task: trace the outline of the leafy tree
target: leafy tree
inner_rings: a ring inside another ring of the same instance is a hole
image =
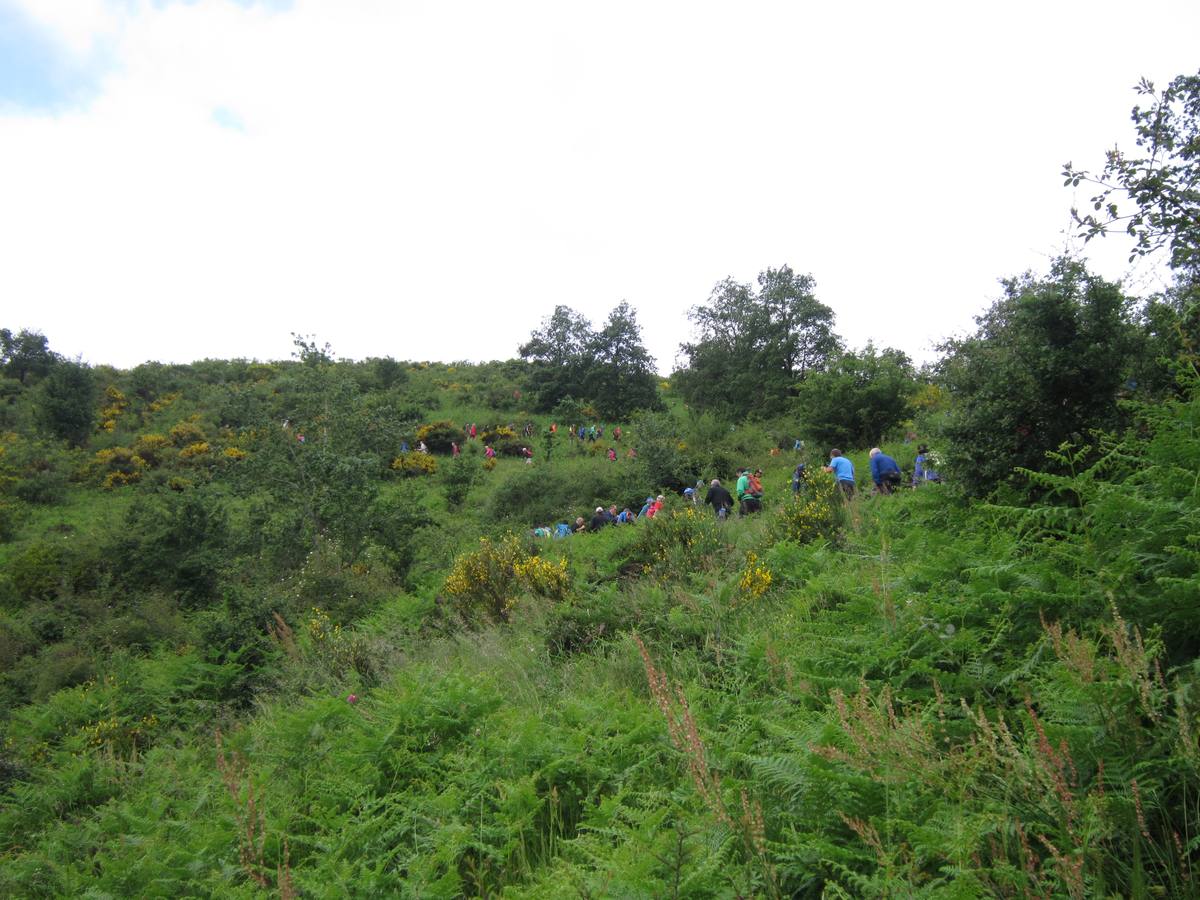
[[[1139,348],[1128,387],[1145,396],[1160,398],[1167,396],[1183,397],[1190,382],[1181,378],[1181,368],[1194,370],[1200,358],[1200,281],[1189,283],[1181,277],[1171,289],[1148,300],[1138,312]]]
[[[892,349],[877,350],[869,343],[860,353],[846,352],[825,371],[814,373],[800,385],[795,409],[805,432],[822,444],[835,446],[864,447],[880,442],[884,434],[901,423],[908,415],[910,399],[917,389],[913,367],[908,357],[900,351]]]
[[[1136,345],[1129,303],[1116,285],[1088,273],[1082,263],[1062,258],[1054,263],[1048,279],[1037,279],[1030,273],[1004,282],[1005,294],[981,317],[975,335],[944,344],[939,376],[954,401],[943,424],[952,475],[972,493],[983,495],[1010,479],[1014,467],[1046,470],[1046,454],[1067,441],[1084,442],[1089,430],[1113,427],[1119,423],[1118,395],[1126,384]]]
[[[638,467],[642,474],[641,483],[648,486],[647,491],[656,493],[660,488],[679,489],[693,485],[696,476],[686,453],[683,430],[677,419],[667,412],[645,412],[635,417],[632,424],[637,436]]]
[[[47,338],[41,333],[24,329],[15,335],[8,329],[0,329],[0,370],[6,376],[25,384],[30,376],[43,377],[47,374],[58,358],[56,354],[49,350]]]
[[[634,309],[623,301],[610,314],[604,327],[595,332],[586,318],[568,307],[559,305],[554,312],[519,350],[521,356],[531,363],[528,382],[537,409],[547,413],[575,397],[591,403],[603,417],[624,418],[637,409],[658,407],[653,360],[641,342],[641,332]]]
[[[661,408],[657,393],[654,360],[642,344],[641,329],[636,320],[636,311],[624,300],[610,314],[605,326],[591,338],[589,349],[590,360],[586,382],[587,394],[602,417],[623,420],[636,410]]]
[[[97,388],[90,368],[82,363],[63,360],[53,366],[42,384],[38,407],[40,425],[49,433],[76,446],[81,446],[87,441],[96,421],[96,400]]]
[[[543,323],[542,327],[532,333],[529,341],[519,347],[519,356],[531,363],[528,383],[538,409],[544,411],[552,409],[562,400],[571,396],[584,397],[584,386],[588,365],[588,355],[593,339],[591,324],[586,318],[565,305],[559,305]]]
[[[686,367],[671,378],[686,401],[693,406],[735,417],[748,415],[767,416],[783,412],[799,383],[812,372],[822,370],[841,345],[833,330],[834,312],[816,299],[812,275],[798,275],[785,265],[778,269],[768,269],[758,275],[757,288],[727,278],[715,287],[707,304],[694,307],[689,314],[699,333],[697,342],[680,345],[688,361]]]
[[[1086,182],[1100,189],[1091,199],[1093,212],[1083,215],[1073,209],[1076,222],[1087,240],[1104,235],[1119,227],[1137,241],[1130,259],[1167,247],[1172,267],[1188,273],[1192,279],[1200,277],[1200,73],[1176,78],[1161,93],[1145,78],[1136,87],[1138,95],[1149,99],[1149,106],[1134,106],[1132,113],[1139,153],[1129,155],[1116,148],[1108,151],[1105,166],[1098,177],[1067,162],[1063,173],[1070,187]],[[1122,195],[1132,204],[1131,212],[1116,199]]]
[[[331,346],[327,341],[324,345],[318,345],[314,335],[304,335],[297,333],[292,333],[293,343],[296,348],[293,352],[293,356],[301,361],[304,365],[312,367],[328,366],[334,362],[334,353]]]

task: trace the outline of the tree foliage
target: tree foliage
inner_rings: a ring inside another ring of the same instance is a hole
[[[0,372],[26,385],[30,377],[39,378],[46,376],[59,357],[49,349],[47,337],[39,332],[23,329],[15,335],[6,327],[0,330]]]
[[[901,423],[908,416],[909,402],[917,387],[911,361],[903,352],[891,348],[878,351],[870,344],[860,352],[845,352],[824,371],[814,373],[801,384],[794,408],[802,430],[822,444],[832,446],[864,447],[880,443],[886,433]]]
[[[1138,153],[1128,154],[1117,148],[1108,151],[1105,166],[1098,176],[1067,163],[1063,172],[1069,187],[1087,182],[1099,188],[1091,199],[1092,213],[1072,212],[1087,241],[1120,228],[1136,240],[1131,259],[1166,247],[1172,267],[1195,278],[1200,276],[1200,75],[1178,76],[1160,93],[1149,80],[1143,79],[1136,88],[1138,95],[1149,99],[1149,106],[1136,105],[1130,114],[1135,128]],[[1133,209],[1118,200],[1123,195]]]
[[[1137,344],[1129,304],[1118,286],[1088,273],[1082,263],[1061,258],[1053,264],[1049,277],[1041,280],[1029,273],[1004,281],[1004,296],[979,318],[976,334],[944,345],[945,358],[940,365],[940,380],[954,401],[943,428],[955,477],[973,493],[984,494],[1012,478],[1014,466],[1041,470],[1046,464],[1046,454],[1067,441],[1079,442],[1093,429],[1113,428],[1120,422],[1119,395],[1126,385]]]
[[[625,419],[635,410],[659,408],[660,404],[657,394],[654,360],[641,342],[641,329],[636,320],[636,311],[624,300],[610,314],[604,326],[592,336],[590,348],[590,364],[585,382],[588,396],[602,417],[609,419]]]
[[[764,270],[757,278],[757,288],[728,278],[716,285],[707,304],[694,307],[688,315],[698,331],[697,341],[680,345],[688,364],[671,379],[688,404],[737,418],[749,415],[767,416],[782,413],[799,385],[811,372],[823,370],[840,346],[840,340],[833,331],[834,311],[816,299],[814,279],[785,267]]]
[[[97,387],[91,369],[83,363],[63,360],[54,365],[40,386],[38,413],[40,425],[50,434],[75,446],[81,446],[86,443],[96,422]]]
[[[584,316],[564,305],[557,306],[555,310],[519,349],[520,355],[531,364],[527,383],[538,411],[549,412],[570,399],[591,403],[602,417],[623,420],[636,410],[657,408],[660,403],[657,396],[654,361],[643,345],[635,310],[624,300],[610,314],[604,326],[596,332]]]

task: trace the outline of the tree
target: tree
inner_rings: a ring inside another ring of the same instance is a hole
[[[595,332],[587,319],[567,306],[559,305],[555,310],[519,349],[520,355],[529,362],[528,389],[533,394],[535,408],[549,413],[571,398],[592,403],[605,418],[625,418],[635,409],[658,407],[653,359],[643,345],[635,310],[626,302],[622,302],[610,314],[604,327]]]
[[[636,320],[636,311],[624,300],[610,314],[604,328],[594,334],[590,343],[590,362],[586,378],[586,393],[601,416],[611,419],[626,419],[634,410],[662,408],[657,393],[654,360],[641,342],[641,329]]]
[[[837,354],[840,342],[833,332],[834,314],[831,308],[817,301],[814,294],[815,282],[811,275],[796,275],[786,265],[780,269],[768,269],[758,276],[758,297],[764,308],[767,364],[780,364],[784,374],[794,381],[803,380],[810,371],[819,371]]]
[[[96,418],[96,385],[90,368],[82,363],[63,360],[56,363],[42,383],[38,407],[39,425],[51,434],[76,446],[82,446],[91,434]]]
[[[984,495],[1012,478],[1014,466],[1044,470],[1049,466],[1046,455],[1064,442],[1085,443],[1090,430],[1115,427],[1121,421],[1117,397],[1126,384],[1137,346],[1129,303],[1116,285],[1088,273],[1082,263],[1062,258],[1054,263],[1048,278],[1039,280],[1029,273],[1004,282],[1005,295],[977,320],[979,330],[968,338],[950,341],[941,348],[946,355],[939,365],[939,379],[953,400],[943,428],[948,447],[947,460],[955,479],[975,495]]]
[[[676,373],[672,380],[685,400],[693,406],[739,418],[748,414],[766,416],[782,413],[799,385],[811,372],[822,370],[839,349],[841,343],[833,331],[834,312],[814,297],[815,282],[810,275],[797,275],[787,266],[777,269],[767,269],[758,276],[756,288],[727,279],[716,285],[707,304],[694,307],[688,315],[698,330],[698,341],[680,345],[688,360],[686,368]]]
[[[908,357],[899,350],[885,349],[879,352],[869,343],[860,353],[846,352],[824,371],[814,373],[800,385],[795,407],[804,432],[822,444],[830,446],[865,447],[879,443],[886,432],[898,426],[908,415],[910,399],[917,389],[914,370]]]
[[[305,365],[311,367],[318,367],[330,365],[334,360],[334,353],[331,345],[327,342],[323,345],[318,345],[315,335],[304,335],[292,332],[293,344],[295,348],[292,355]]]
[[[1093,212],[1082,215],[1075,209],[1071,212],[1087,241],[1120,228],[1136,240],[1130,259],[1167,247],[1173,269],[1188,273],[1193,280],[1200,276],[1200,73],[1189,76],[1177,76],[1161,94],[1144,78],[1135,89],[1139,96],[1150,98],[1149,107],[1135,106],[1132,111],[1139,153],[1130,156],[1115,147],[1107,153],[1106,163],[1099,177],[1075,168],[1069,161],[1064,167],[1065,185],[1076,187],[1085,182],[1100,188],[1091,199]],[[1113,198],[1122,195],[1132,204],[1132,211]]]
[[[593,337],[591,325],[586,318],[565,305],[559,305],[543,323],[542,328],[533,332],[529,341],[519,347],[520,356],[532,364],[529,379],[529,391],[533,394],[536,407],[542,411],[549,411],[560,401],[568,396],[583,397],[588,353]]]
[[[41,333],[24,329],[15,335],[8,329],[0,329],[0,369],[5,376],[13,378],[24,384],[29,376],[44,377],[49,371],[58,358],[56,354],[49,350],[47,338]]]

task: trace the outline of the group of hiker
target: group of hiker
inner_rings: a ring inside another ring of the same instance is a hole
[[[890,495],[903,484],[903,474],[896,460],[877,447],[869,451],[869,462],[871,478],[877,494]],[[830,460],[822,469],[835,476],[837,486],[847,498],[854,496],[856,481],[853,463],[839,449],[835,448],[830,451]],[[940,476],[933,467],[932,455],[926,445],[922,444],[918,448],[911,485],[917,487],[926,482],[941,482]],[[794,475],[792,489],[797,490],[797,482]],[[804,467],[797,466],[798,471]]]
[[[666,495],[648,496],[640,510],[636,513],[628,506],[620,510],[615,503],[608,507],[598,506],[589,518],[578,516],[573,523],[561,522],[553,526],[539,526],[531,531],[533,537],[565,537],[573,533],[596,532],[610,525],[622,525],[633,524],[639,520],[652,519],[661,511],[666,500]],[[693,499],[695,495],[694,489],[688,488],[683,493],[685,498]]]
[[[748,516],[761,511],[763,498],[762,469],[747,468],[739,469],[736,485],[732,493],[717,478],[711,479],[702,502],[711,507],[718,520],[725,520],[737,505],[740,516]],[[632,524],[640,520],[653,518],[663,507],[665,495],[647,497],[640,511],[636,513],[629,507],[619,510],[615,503],[608,507],[598,506],[589,518],[578,516],[574,523],[562,522],[554,526],[539,526],[531,532],[536,537],[564,537],[574,533],[599,531],[609,525]],[[890,495],[904,484],[902,471],[896,460],[878,448],[872,448],[869,453],[871,478],[877,495]],[[822,471],[833,474],[837,486],[847,500],[854,496],[856,479],[854,464],[835,447]],[[933,466],[934,459],[927,446],[920,444],[911,481],[912,486],[942,480]],[[793,470],[791,484],[793,494],[798,494],[807,482],[807,468],[805,462],[798,462]],[[683,500],[699,505],[703,482],[699,481],[695,486],[682,490]]]

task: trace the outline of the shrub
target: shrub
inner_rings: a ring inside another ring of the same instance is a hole
[[[475,481],[479,476],[479,471],[474,464],[461,457],[452,461],[444,471],[443,485],[447,501],[452,506],[459,506],[465,501]]]
[[[0,544],[10,541],[15,537],[22,518],[20,505],[0,499]]]
[[[374,674],[365,639],[360,635],[343,629],[341,625],[332,621],[328,613],[319,607],[314,606],[306,624],[308,644],[316,658],[336,677],[342,677],[352,669],[369,682],[374,679]]]
[[[405,477],[415,477],[434,474],[437,470],[437,463],[431,454],[412,451],[396,456],[390,467]]]
[[[29,440],[17,434],[4,434],[0,446],[0,492],[8,492],[26,503],[46,505],[60,502],[65,495],[69,474],[67,454],[61,449],[46,442]]]
[[[97,451],[88,467],[88,471],[100,477],[102,488],[111,489],[138,481],[147,467],[146,461],[131,449],[124,447],[114,447]]]
[[[152,498],[138,497],[126,512],[123,533],[113,541],[108,551],[116,577],[133,590],[154,586],[169,590],[187,605],[198,606],[215,596],[225,547],[229,536],[228,516],[223,499],[219,495],[193,491],[177,494],[165,494]]]
[[[565,559],[553,563],[530,553],[515,535],[510,533],[498,541],[481,538],[478,549],[462,554],[456,559],[443,587],[455,610],[466,618],[473,619],[482,615],[494,621],[507,621],[517,598],[524,592],[558,601],[565,599],[571,584]]]
[[[62,579],[66,553],[60,545],[42,541],[32,544],[9,561],[8,573],[19,596],[26,602],[49,600],[56,596]]]
[[[514,520],[527,524],[544,524],[556,519],[569,518],[573,520],[578,511],[590,511],[598,505],[607,506],[613,502],[639,509],[646,494],[639,470],[626,465],[599,465],[573,462],[565,465],[516,467],[495,489],[488,504],[487,515],[494,520]]]
[[[417,441],[423,441],[431,452],[451,452],[451,444],[455,442],[462,444],[465,440],[462,428],[449,421],[440,421],[420,426],[416,434]]]
[[[115,430],[118,418],[129,408],[129,399],[112,384],[105,388],[103,401],[104,405],[100,411],[100,420],[99,429],[110,433]]]
[[[780,539],[802,544],[823,538],[832,542],[836,540],[842,525],[845,506],[838,494],[838,489],[833,479],[816,477],[808,482],[805,490],[781,504],[774,520],[775,529]]]
[[[621,568],[627,571],[639,570],[644,574],[685,576],[691,572],[710,569],[717,563],[716,556],[725,546],[721,533],[721,526],[715,518],[691,504],[686,504],[685,508],[664,509],[653,518],[640,525],[639,537],[628,550],[629,554]]]
[[[764,564],[760,562],[757,554],[751,552],[747,554],[745,567],[740,576],[738,586],[740,597],[746,601],[756,600],[764,595],[771,587],[773,579],[770,569]]]
[[[530,446],[530,442],[520,436],[512,429],[506,426],[497,426],[492,428],[484,429],[479,435],[480,441],[485,445],[490,444],[498,455],[518,457],[522,455],[522,447]]]
[[[76,446],[81,446],[86,442],[95,422],[95,400],[96,387],[91,369],[85,364],[61,361],[54,365],[49,374],[40,387],[40,396],[36,407],[39,423],[49,433]]]
[[[179,454],[180,460],[193,460],[202,457],[207,456],[211,450],[210,444],[206,441],[198,441],[188,445],[180,450]]]
[[[206,436],[202,429],[193,421],[186,421],[178,423],[170,429],[169,436],[172,443],[177,447],[182,448],[206,441]]]
[[[133,446],[133,452],[144,460],[149,467],[154,468],[162,464],[168,459],[173,447],[172,442],[163,435],[155,433],[139,435]]]

